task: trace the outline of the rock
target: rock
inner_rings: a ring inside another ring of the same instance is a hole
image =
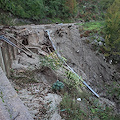
[[[50,104],[48,105],[49,109],[48,114],[49,112],[49,116],[52,118],[49,120],[61,120],[61,117],[58,113],[58,106],[60,103],[62,99],[61,96],[57,95],[58,94],[53,94],[49,93],[46,97],[45,95],[45,99],[46,103]]]
[[[59,115],[57,111],[55,111],[55,112],[50,119],[51,120],[61,120],[61,116]]]
[[[45,101],[48,102],[46,103],[51,102],[50,107],[51,111],[52,110],[56,109],[58,104],[60,103],[62,99],[61,96],[60,96],[56,94],[47,93],[49,94],[46,96],[45,97]]]

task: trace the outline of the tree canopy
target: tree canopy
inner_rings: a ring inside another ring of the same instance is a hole
[[[68,0],[0,0],[0,8],[2,8],[4,10],[9,11],[13,14],[18,16],[22,18],[29,18],[35,20],[39,20],[39,19],[47,17],[52,18],[57,17],[61,18],[65,18],[70,16],[70,14],[72,14],[74,10],[76,2],[76,0],[69,0],[69,5],[68,3],[68,5],[65,4],[68,2]],[[72,6],[72,10],[71,8]]]

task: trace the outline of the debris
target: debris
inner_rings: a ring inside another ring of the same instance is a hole
[[[78,100],[80,103],[81,99],[82,98],[77,98],[77,102]]]

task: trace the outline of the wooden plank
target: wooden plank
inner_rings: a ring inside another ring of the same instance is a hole
[[[10,45],[6,44],[7,49],[6,47],[8,59],[9,68],[11,68],[12,61],[10,53]]]
[[[15,52],[14,56],[15,54],[15,59],[16,59],[18,52],[18,50],[15,46],[14,48],[14,54]],[[17,41],[16,41],[13,39],[14,42],[12,42],[16,45],[17,45]]]
[[[15,53],[15,49],[12,45],[11,48],[11,50],[13,59],[14,61],[16,57]],[[11,42],[14,42],[13,38],[12,40],[11,38]]]
[[[13,51],[13,46],[10,46],[9,44],[9,53],[11,61],[11,64],[14,58]]]

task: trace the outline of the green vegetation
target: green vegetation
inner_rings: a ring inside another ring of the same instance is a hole
[[[65,118],[67,120],[85,120],[89,119],[91,120],[95,119],[106,120],[110,119],[111,120],[119,120],[119,115],[114,115],[110,113],[114,110],[112,108],[105,106],[101,105],[98,100],[99,99],[91,98],[85,97],[87,98],[85,98],[81,96],[82,97],[81,99],[83,100],[79,101],[78,102],[76,97],[74,98],[70,95],[67,93],[65,93],[63,98],[61,102],[61,116],[65,116],[62,118]]]
[[[116,61],[120,61],[120,2],[119,0],[115,0],[112,5],[108,8],[106,15],[105,28],[106,38],[105,42],[106,44],[104,48],[105,48],[106,52],[105,56],[110,58]]]
[[[2,90],[0,93],[0,97],[2,100],[2,102],[4,102]]]
[[[97,30],[98,31],[105,26],[105,22],[103,21],[96,21],[92,22],[89,22],[78,24],[83,26],[83,30]]]
[[[44,67],[48,67],[52,69],[53,70],[54,70],[61,68],[59,67],[64,68],[63,61],[57,57],[58,56],[54,53],[56,52],[51,52],[49,56],[47,56],[40,58],[41,65]],[[68,70],[66,70],[65,75],[66,79],[63,80],[63,81],[69,90],[75,89],[79,90],[79,87],[82,86],[83,86],[82,81],[82,77],[78,78],[80,77],[78,76],[72,72]],[[61,89],[65,86],[59,81],[57,81],[57,82],[53,84],[52,89],[56,91],[62,90]],[[63,57],[61,58],[65,61],[67,60]]]
[[[66,75],[64,75],[68,78],[64,80],[64,81],[68,87],[69,90],[76,89],[80,88],[79,87],[79,86],[83,86],[81,79],[82,81],[82,77],[80,80],[79,76],[76,75],[70,71],[66,71]]]
[[[48,0],[50,1],[46,0],[24,0],[26,1],[20,0],[11,0],[13,1],[7,0],[0,0],[0,8],[6,11],[10,11],[12,14],[21,18],[26,18],[34,20],[38,20],[37,21],[41,19],[52,18],[56,17],[57,18],[62,18],[60,19],[64,18],[64,19],[69,17],[71,13],[70,11],[71,11],[70,7],[72,6],[67,6],[66,5],[66,1],[64,0]],[[75,0],[74,1],[74,2],[73,4],[73,0],[72,0],[68,3],[72,4],[73,7],[72,8],[72,12],[74,12],[75,8],[75,4],[76,4]]]
[[[86,42],[88,43],[96,41],[92,49],[93,49],[102,53],[107,57],[118,62],[120,61],[120,0],[77,0],[31,0],[11,0],[13,1],[7,0],[0,0],[0,8],[5,11],[8,11],[14,15],[18,17],[41,22],[41,20],[45,20],[47,19],[53,22],[61,22],[61,20],[68,22],[68,18],[72,17],[76,20],[85,21],[85,23],[80,24],[80,29],[79,27],[80,32],[85,32],[80,35],[81,38],[90,36],[91,41],[87,40]],[[64,96],[61,103],[61,115],[67,120],[83,120],[91,119],[109,120],[107,119],[114,120],[119,120],[119,117],[111,114],[113,112],[112,108],[106,107],[101,106],[97,99],[90,99],[89,93],[84,92],[80,89],[83,89],[82,78],[80,78],[70,71],[66,71],[65,76],[66,78],[62,82],[57,80],[52,86],[52,90],[56,92],[60,91],[64,88],[67,88],[66,93],[62,96]],[[63,61],[57,57],[56,53],[52,52],[50,55],[40,58],[41,65],[47,67],[51,68],[53,70],[60,69],[58,68],[63,67]],[[11,76],[13,80],[16,80],[16,84],[22,85],[29,83],[36,83],[37,81],[34,76],[34,71],[25,71],[19,75],[15,76]],[[116,87],[110,86],[107,94],[109,98],[114,98],[119,104],[120,98],[120,88],[115,86]],[[11,14],[5,14],[1,13],[0,22],[2,24],[9,25],[13,25],[14,23],[11,18]],[[101,42],[105,43],[101,46],[97,45],[101,41],[100,37],[102,36],[105,40]],[[77,101],[78,97],[82,98],[81,103]],[[2,92],[0,96],[2,99]],[[96,36],[94,36],[97,35],[97,39]]]
[[[92,40],[90,37],[91,40],[89,42],[88,40],[86,41],[87,43],[94,42],[95,44],[94,49],[95,47],[95,50],[100,52],[103,53],[107,60],[107,61],[112,60],[112,63],[116,63],[120,62],[120,6],[120,1],[118,0],[101,0],[99,5],[97,6],[101,8],[102,9],[97,11],[101,12],[100,11],[105,13],[103,17],[100,15],[103,19],[102,21],[98,21],[100,19],[97,19],[97,21],[88,22],[86,22],[79,25],[83,26],[79,28],[80,34],[81,32],[83,33],[79,36],[82,38],[83,37],[95,36],[96,34],[99,39],[101,37],[106,40],[99,41],[101,40],[95,38],[95,39]],[[98,40],[95,42],[93,41],[96,40]],[[88,7],[87,5],[86,3],[86,7]],[[101,45],[98,44],[100,43]],[[104,7],[103,5],[104,3]]]
[[[41,57],[40,58],[41,65],[44,67],[48,67],[52,69],[53,70],[55,70],[62,66],[63,63],[61,59],[59,59],[55,53],[55,52],[51,53],[49,56]]]
[[[61,92],[59,91],[63,90],[64,86],[64,84],[58,80],[52,85],[52,90],[56,92]]]
[[[113,81],[111,85],[106,84],[105,86],[107,89],[106,93],[108,97],[108,98],[112,99],[111,98],[115,100],[117,104],[120,104],[120,88],[117,82]]]
[[[65,120],[87,120],[87,116],[85,112],[84,111],[80,109],[80,107],[79,102],[78,104],[76,100],[72,100],[74,99],[69,95],[66,93],[65,94],[62,100],[61,105],[61,116],[65,116]]]
[[[106,10],[107,10],[107,8],[111,5],[113,5],[111,4],[115,1],[113,0],[101,0],[100,3],[101,9]]]
[[[79,0],[78,3],[79,11],[78,12],[78,16],[77,16],[79,20],[85,20],[83,21],[88,22],[92,20],[103,20],[104,14],[104,12],[102,8],[101,10],[102,6],[102,3],[100,1],[102,0],[95,1],[97,0]]]
[[[0,12],[0,24],[3,25],[14,25],[14,23],[13,19],[11,15],[11,13],[7,13],[2,11],[1,9]]]

